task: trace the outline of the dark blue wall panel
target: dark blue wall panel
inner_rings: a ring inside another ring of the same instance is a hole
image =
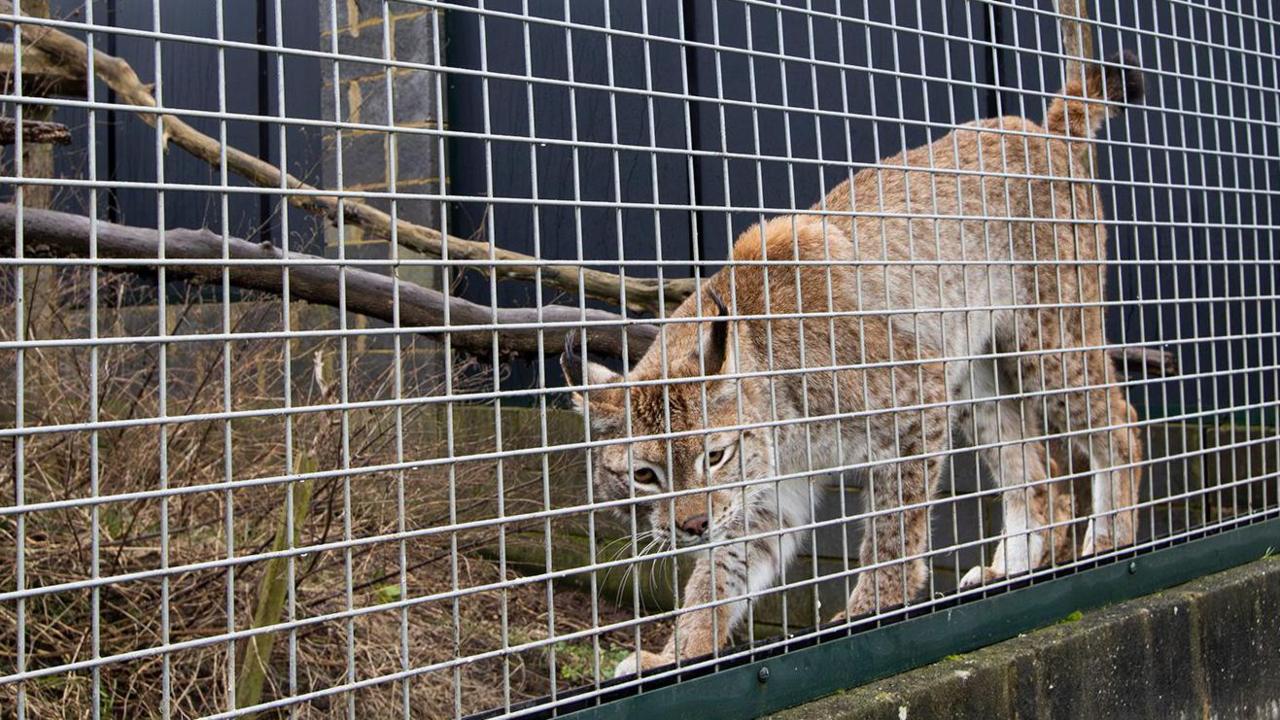
[[[476,199],[452,206],[450,232],[467,237],[485,222],[486,237],[502,247],[547,259],[578,259],[579,253],[605,271],[619,272],[618,260],[642,263],[621,268],[634,277],[688,277],[692,271],[687,261],[692,257],[690,203],[685,101],[661,95],[683,94],[682,47],[674,43],[524,22],[511,18],[456,11],[448,14],[448,61],[450,66],[552,81],[536,82],[458,74],[449,77],[449,127],[455,131],[506,136],[490,141],[461,137],[450,140],[449,192]],[[609,28],[665,38],[680,38],[679,6],[669,1],[649,0],[647,4],[618,0],[609,3]],[[525,282],[498,282],[495,297],[486,279],[468,273],[462,294],[476,302],[513,306],[535,305],[535,289]],[[605,28],[605,6],[594,3],[570,4],[574,24]],[[516,363],[507,384],[526,387],[536,381],[537,367]],[[564,7],[547,3],[530,7],[533,16],[564,20]],[[521,2],[485,2],[487,10],[520,13]],[[625,148],[573,148],[562,142],[574,139]],[[578,301],[544,289],[543,303]],[[547,383],[560,384],[559,369],[548,370]],[[608,86],[653,92],[609,92]],[[573,202],[602,203],[578,211]],[[572,91],[564,84],[571,79],[585,86]],[[676,205],[671,209],[654,209],[659,204]]]
[[[97,48],[126,59],[145,82],[155,82],[163,106],[176,110],[217,111],[219,107],[218,48],[171,37],[159,42],[161,74],[156,76],[156,40],[150,37],[100,32],[93,37]],[[157,163],[156,131],[130,111],[97,111],[97,175],[100,180],[154,183],[160,166],[165,183],[211,186],[221,183],[219,171],[174,145]],[[251,49],[224,49],[226,111],[268,118],[278,113],[276,53]],[[279,197],[238,192],[229,197],[228,230],[234,235],[280,242],[281,230]],[[276,43],[273,0],[224,0],[223,31],[226,40],[270,46]],[[163,198],[166,227],[207,227],[221,231],[222,221],[219,193],[200,190],[168,190]],[[315,59],[285,57],[286,114],[298,118],[319,119],[321,62]],[[158,194],[154,188],[127,188],[99,192],[100,217],[153,228],[159,215]],[[216,5],[202,0],[168,0],[160,4],[160,31],[180,36],[216,38]],[[225,128],[230,145],[274,163],[280,160],[281,142],[277,124],[253,120],[228,120]],[[121,0],[95,0],[93,7],[95,25],[155,31],[152,3]],[[318,180],[319,131],[288,127],[285,137],[289,171],[312,182]],[[286,47],[318,49],[319,9],[315,3],[288,3],[288,22],[284,24],[283,42]],[[289,217],[291,248],[318,251],[323,247],[320,223],[312,216],[293,209]],[[88,162],[80,142],[57,154],[59,175],[88,178]],[[82,0],[56,0],[52,3],[54,16],[84,20]],[[57,114],[87,140],[88,112],[61,108]],[[218,119],[182,116],[183,121],[216,138],[219,134]],[[88,199],[82,194],[66,197],[60,207],[85,208]],[[113,102],[113,93],[100,81],[95,88],[97,102]],[[232,186],[250,187],[232,174],[229,180]]]
[[[1094,3],[1096,56],[1105,58],[1125,49],[1137,55],[1145,72],[1148,97],[1144,104],[1109,122],[1095,147],[1101,191],[1108,218],[1110,256],[1118,261],[1108,274],[1108,299],[1117,304],[1107,316],[1110,342],[1169,342],[1179,359],[1185,379],[1134,388],[1130,395],[1152,412],[1185,413],[1258,404],[1276,398],[1276,342],[1257,335],[1276,329],[1277,241],[1267,229],[1280,214],[1280,200],[1271,189],[1277,166],[1265,156],[1274,155],[1275,93],[1277,65],[1275,28],[1265,23],[1182,2],[1141,4]],[[999,32],[998,75],[1004,112],[1042,118],[1046,94],[1062,86],[1061,42],[1053,2],[1041,1],[1016,8],[995,4]]]

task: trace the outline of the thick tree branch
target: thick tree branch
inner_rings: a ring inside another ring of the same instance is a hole
[[[24,143],[57,144],[65,145],[71,142],[70,130],[64,125],[55,122],[23,120],[22,137]],[[17,124],[14,118],[0,118],[0,145],[11,145],[16,142],[17,132]]]
[[[398,243],[419,253],[441,258],[446,251],[450,258],[476,261],[472,267],[481,272],[502,278],[537,280],[540,273],[543,283],[577,294],[580,286],[585,295],[619,304],[624,287],[628,308],[655,314],[663,303],[672,308],[694,291],[693,279],[669,280],[663,288],[656,280],[629,278],[624,281],[616,274],[570,265],[538,265],[535,258],[484,243],[444,234],[424,226],[400,220],[394,224]],[[290,204],[325,216],[335,223],[339,215],[375,236],[391,238],[393,223],[390,215],[356,199],[317,194],[318,189],[252,155],[228,146],[226,152],[228,170],[262,187],[291,189],[309,194],[289,196]],[[117,101],[145,108],[158,107],[152,93],[126,61],[95,49],[94,62],[95,74],[117,93]],[[161,123],[164,147],[171,141],[216,168],[220,162],[221,144],[175,116],[144,112],[138,115],[151,126]],[[88,68],[88,47],[81,41],[52,27],[31,25],[23,28],[24,47],[34,47],[71,70]],[[11,0],[0,0],[0,11],[12,12]],[[513,264],[489,265],[490,260]]]
[[[84,98],[86,94],[86,88],[83,70],[77,72],[67,68],[44,53],[34,48],[25,47],[22,59],[23,94],[27,96],[47,97],[57,95]],[[15,51],[12,43],[0,43],[0,73],[11,88],[15,84],[12,76],[16,69],[15,62]]]
[[[490,308],[455,297],[448,297],[450,330],[440,327],[423,333],[441,340],[448,331],[454,347],[485,357],[491,352],[492,330],[465,330],[468,325],[526,325],[530,327],[498,328],[500,351],[524,354],[538,353],[538,323],[580,323],[582,316],[577,308],[559,305],[543,306],[540,320],[535,308],[499,308],[496,317]],[[43,253],[60,257],[88,257],[90,244],[90,221],[82,215],[26,208],[23,213],[24,248],[29,255]],[[154,266],[133,263],[112,266],[112,259],[154,259],[158,257],[157,230],[98,221],[97,250],[103,268],[150,275]],[[228,238],[228,279],[234,286],[281,295],[282,266],[269,264],[233,264],[238,260],[283,259],[283,253],[273,245]],[[350,266],[345,271],[348,310],[392,323],[394,298],[392,278]],[[298,264],[290,265],[290,297],[337,308],[342,272],[336,265]],[[403,280],[399,282],[400,321],[404,327],[444,326],[444,294]],[[1178,374],[1174,355],[1149,347],[1110,348],[1110,354],[1122,373],[1130,379],[1168,377]],[[166,259],[221,259],[223,237],[206,229],[179,229],[164,231]],[[602,310],[586,310],[587,322],[625,323],[629,360],[637,362],[658,334],[655,325],[624,321],[620,316]],[[619,324],[588,329],[588,348],[601,355],[620,358],[623,347]],[[223,276],[221,264],[167,265],[169,274],[218,281]],[[0,250],[12,252],[16,228],[16,207],[11,204],[0,204]],[[542,352],[556,355],[564,345],[564,335],[577,329],[553,326],[543,330]],[[316,260],[316,256],[289,252],[290,259]]]
[[[1064,84],[1074,79],[1085,83],[1086,69],[1093,59],[1093,43],[1089,21],[1089,0],[1056,0],[1063,53],[1067,56],[1064,69]],[[1097,159],[1091,145],[1088,153],[1093,177],[1097,176]]]
[[[560,305],[531,308],[490,308],[401,280],[398,284],[400,325],[425,328],[421,333],[440,340],[448,333],[454,347],[486,358],[491,353],[493,331],[497,329],[499,349],[506,353],[537,354],[540,323],[580,323],[584,317],[578,308]],[[289,271],[290,297],[333,307],[339,306],[339,290],[345,273],[347,310],[392,323],[396,289],[391,277],[353,267],[343,270],[335,264],[294,264]],[[25,252],[87,257],[90,249],[90,220],[75,214],[25,208],[22,225]],[[133,263],[112,265],[112,259],[154,259],[159,257],[159,230],[101,222],[97,223],[97,254],[104,268],[152,275],[154,266]],[[227,242],[229,282],[238,287],[281,295],[283,274],[280,264],[233,264],[245,260],[282,260],[286,255],[273,245],[231,238]],[[177,229],[164,231],[164,256],[169,259],[218,259],[223,257],[223,237],[207,229]],[[626,321],[611,312],[588,309],[585,321],[625,323],[630,360],[638,360],[658,332],[653,325]],[[588,347],[594,352],[619,358],[623,350],[621,325],[588,328]],[[0,250],[12,252],[16,234],[16,207],[11,204],[0,204]],[[220,281],[224,267],[216,264],[167,265],[169,274]],[[580,331],[571,327],[547,327],[541,330],[544,353],[557,355],[563,347],[566,333]],[[316,256],[290,252],[287,258],[295,260],[318,260]],[[518,325],[522,327],[468,330],[467,326]],[[446,301],[449,313],[449,328],[444,327]]]
[[[1137,347],[1127,347],[1109,348],[1109,354],[1118,367],[1121,374],[1128,380],[1140,380],[1150,378],[1173,377],[1179,373],[1176,356],[1168,351],[1139,346]]]

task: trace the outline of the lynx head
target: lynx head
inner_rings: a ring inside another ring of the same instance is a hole
[[[751,506],[757,488],[737,483],[771,475],[773,455],[768,428],[733,429],[761,421],[758,381],[721,377],[743,367],[732,347],[729,319],[670,325],[625,378],[580,356],[575,349],[576,335],[571,335],[560,360],[567,379],[574,385],[587,385],[586,393],[573,393],[574,407],[588,418],[593,442],[632,438],[626,442],[602,444],[590,450],[596,499],[613,500],[636,496],[640,513],[646,513],[655,537],[688,544],[745,534],[748,523],[742,508]],[[703,308],[716,308],[719,317],[730,314],[715,290],[705,290],[701,299]],[[689,298],[675,316],[694,314],[695,298]]]

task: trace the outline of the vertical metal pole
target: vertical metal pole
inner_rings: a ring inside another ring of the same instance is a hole
[[[16,341],[14,383],[15,410],[14,429],[21,432],[25,425],[25,384],[26,298],[25,267],[19,265],[15,271],[14,306],[14,337]],[[26,513],[20,511],[15,517],[15,588],[20,593],[26,589]],[[20,594],[15,600],[15,672],[26,672],[27,657],[26,642],[26,599]],[[26,504],[25,489],[25,436],[20,432],[14,436],[14,505],[20,508]],[[15,223],[14,258],[19,261],[25,258],[24,225],[25,184],[20,182],[14,185]],[[14,103],[15,134],[13,160],[14,175],[20,179],[24,178],[23,103]],[[19,20],[13,27],[14,65],[13,79],[15,92],[20,97],[24,95],[23,72],[23,25]],[[26,683],[18,683],[16,713],[19,720],[26,719]],[[14,0],[14,14],[22,18],[21,0]],[[97,495],[96,473],[91,473],[91,493]],[[96,706],[98,692],[98,678],[95,669],[93,693]],[[96,630],[96,589],[93,593],[94,611],[93,630]],[[92,652],[97,653],[97,632],[93,633]],[[96,512],[90,516],[96,539]]]
[[[167,268],[163,262],[166,257],[166,194],[165,153],[167,141],[164,114],[156,114],[154,137],[155,175],[157,183],[156,204],[157,259],[161,261],[157,269],[157,336],[169,336]],[[158,433],[158,485],[162,494],[168,487],[168,461],[169,427],[163,420],[168,414],[168,344],[160,343],[158,347],[157,427]],[[169,568],[169,499],[167,493],[160,496],[160,563],[162,571]],[[170,645],[170,578],[166,572],[161,578],[161,641],[164,646]],[[157,107],[164,108],[164,73],[162,43],[158,38],[152,44],[155,78],[154,95]],[[169,718],[171,700],[171,661],[169,652],[162,655],[162,717]],[[160,0],[153,0],[151,16],[153,31],[162,33]]]

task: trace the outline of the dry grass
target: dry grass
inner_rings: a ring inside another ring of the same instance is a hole
[[[30,436],[23,449],[25,502],[34,503],[90,497],[94,452],[100,496],[285,475],[287,435],[295,456],[326,471],[395,461],[399,436],[408,460],[450,457],[436,404],[404,407],[398,433],[395,407],[352,410],[345,417],[349,441],[344,459],[340,411],[222,420],[196,420],[159,427],[154,424]],[[504,625],[511,645],[547,637],[552,613],[557,634],[593,627],[590,598],[560,583],[549,600],[545,584],[533,583],[501,592],[479,593],[307,626],[276,637],[263,696],[264,701],[501,649]],[[285,506],[287,485],[278,483],[109,502],[25,514],[23,546],[27,589],[77,581],[101,577],[216,561],[268,550]],[[250,626],[265,561],[172,573],[166,585],[156,578],[106,584],[96,595],[87,590],[50,593],[25,600],[25,639],[29,670],[93,659],[94,602],[98,604],[99,657],[164,646],[213,636]],[[168,416],[223,412],[226,392],[235,411],[284,405],[285,344],[277,338],[230,343],[231,387],[223,387],[227,345],[218,340],[169,345],[163,374],[155,344],[104,345],[97,350],[97,417],[104,422],[160,415],[160,379],[164,376]],[[496,529],[308,553],[292,562],[295,617],[306,618],[496,582],[503,577],[492,555]],[[315,481],[310,513],[299,530],[302,545],[314,545],[437,526],[448,521],[451,484],[461,519],[495,516],[496,463],[488,460],[391,473],[345,475]],[[342,716],[352,701],[361,717],[392,717],[406,700],[415,716],[438,717],[479,711],[549,692],[550,653],[539,649],[315,700],[297,708],[304,717]],[[226,710],[233,695],[231,657],[244,658],[245,642],[208,645],[100,667],[97,702],[107,717],[158,716],[166,674],[173,717],[191,717]],[[91,419],[91,355],[88,347],[25,350],[24,409],[27,427],[79,423]],[[33,299],[29,337],[86,337],[85,275],[65,272],[54,282],[28,271],[27,286],[44,288]],[[333,338],[290,340],[293,407],[340,401],[339,343]],[[94,673],[79,670],[24,683],[29,717],[87,717],[94,702]],[[131,282],[105,276],[100,285],[100,336],[155,335],[160,325],[154,307],[126,308]],[[350,342],[348,400],[392,399],[394,374],[376,342]],[[221,307],[194,294],[172,302],[165,330],[175,334],[219,331]],[[541,497],[542,458],[503,463],[510,513]],[[562,688],[590,682],[594,660],[591,643],[557,646],[557,683]],[[232,312],[233,331],[280,329],[280,302],[237,302]],[[404,396],[437,395],[444,380],[428,353],[404,353],[405,363],[427,362],[406,376]],[[17,522],[3,516],[0,529],[0,592],[16,588]],[[11,427],[16,407],[13,351],[1,357],[0,422]],[[0,659],[16,653],[16,602],[0,603]],[[491,436],[457,427],[453,456],[494,449]],[[0,497],[15,498],[15,442],[1,448]],[[451,381],[456,393],[492,375],[461,361]],[[336,314],[309,310],[293,319],[293,327],[336,326]],[[602,637],[605,671],[620,657],[625,637]],[[0,686],[0,718],[13,709],[17,685]],[[13,287],[0,288],[0,315],[12,317]],[[548,457],[553,474],[574,468],[575,457]],[[602,621],[626,617],[601,604]],[[9,322],[0,328],[0,341],[14,339]]]

